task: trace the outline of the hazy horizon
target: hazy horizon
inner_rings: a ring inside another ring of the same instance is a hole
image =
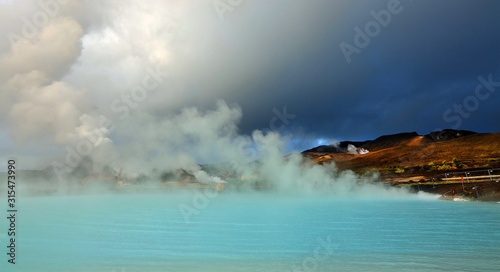
[[[77,163],[65,159],[76,151],[80,157],[91,157],[95,165],[140,168],[159,162],[173,167],[254,157],[258,139],[274,138],[278,132],[277,148],[284,154],[344,140],[370,140],[382,135],[416,131],[420,134],[447,128],[499,133],[500,125],[496,119],[500,112],[496,105],[500,75],[500,41],[494,34],[499,24],[499,1],[408,1],[404,0],[366,1],[234,1],[230,4],[218,0],[187,2],[171,0],[142,3],[140,1],[0,1],[0,97],[0,151],[4,157],[18,157],[21,169],[39,169],[59,163],[73,169]]]

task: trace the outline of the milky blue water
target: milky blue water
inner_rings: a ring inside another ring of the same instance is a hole
[[[193,207],[193,193],[179,194],[153,194],[132,194],[31,197],[18,198],[19,203],[16,265],[8,264],[6,253],[1,256],[0,271],[223,271],[500,271],[500,204],[410,199],[377,200],[291,197],[260,194],[221,194]],[[6,252],[6,219],[2,223],[2,252]],[[181,213],[180,203],[193,208],[191,216]]]

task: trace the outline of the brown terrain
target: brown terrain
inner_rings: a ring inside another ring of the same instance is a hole
[[[334,146],[320,146],[303,152],[303,155],[320,164],[334,162],[338,168],[345,170],[349,169],[359,174],[375,171],[379,173],[382,180],[395,186],[410,186],[415,189],[441,194],[447,198],[463,197],[481,200],[500,201],[500,133],[477,133],[469,131],[451,130],[445,130],[425,135],[419,135],[415,132],[383,136],[371,141],[359,142],[342,142]],[[363,154],[365,148],[369,153]]]

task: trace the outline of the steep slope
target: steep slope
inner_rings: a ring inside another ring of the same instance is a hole
[[[337,156],[338,154],[325,152],[321,153],[307,150],[303,154],[319,163],[335,162],[339,168],[363,172],[367,170],[376,170],[382,173],[389,173],[393,174],[392,170],[400,169],[399,173],[409,172],[413,174],[417,173],[427,176],[444,169],[446,170],[500,167],[500,133],[478,133],[459,131],[446,130],[442,133],[436,132],[423,136],[413,133],[406,133],[383,136],[371,141],[359,143],[353,142],[356,146],[368,149],[371,153],[360,155]],[[436,166],[444,166],[441,170]],[[430,167],[430,165],[434,165],[437,167]]]

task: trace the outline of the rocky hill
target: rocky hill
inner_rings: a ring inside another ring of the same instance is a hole
[[[377,171],[386,179],[408,178],[418,176],[426,178],[447,172],[494,168],[500,168],[500,133],[477,133],[470,131],[449,129],[441,131],[436,131],[426,135],[420,135],[414,132],[382,136],[376,139],[362,142],[345,141],[332,146],[320,146],[304,151],[303,155],[321,164],[331,162],[335,162],[340,169],[350,169],[358,173],[362,173],[373,170]]]

